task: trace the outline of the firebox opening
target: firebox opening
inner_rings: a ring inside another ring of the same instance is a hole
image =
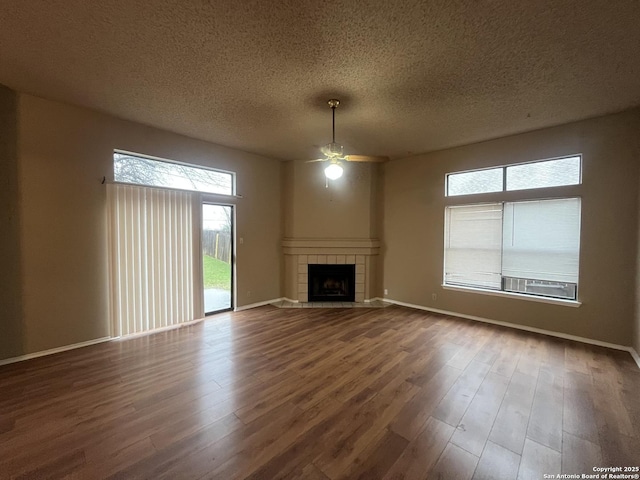
[[[315,302],[319,301],[330,302],[351,302],[355,301],[355,265],[347,265],[341,264],[337,265],[315,264],[308,265],[308,298],[309,302]]]

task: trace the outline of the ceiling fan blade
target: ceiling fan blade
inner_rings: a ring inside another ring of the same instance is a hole
[[[380,163],[389,160],[389,157],[385,156],[380,156],[358,155],[347,155],[344,157],[346,161],[355,162],[375,162]]]
[[[329,160],[326,158],[323,159],[318,159],[308,160],[304,162],[306,163],[323,162],[324,162]]]

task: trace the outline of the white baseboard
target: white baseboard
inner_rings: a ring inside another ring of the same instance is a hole
[[[280,301],[284,300],[288,300],[283,297],[279,297],[281,298],[277,298],[260,302],[255,303],[242,306],[238,307],[235,307],[234,310],[236,312],[250,309],[255,308],[262,306],[271,304]]]
[[[190,321],[146,331],[118,337],[106,337],[64,346],[20,356],[6,359],[0,360],[0,366],[23,361],[44,356],[52,355],[66,351],[84,347],[109,341],[123,341],[135,338],[154,334],[196,324],[206,319],[207,318],[201,318]]]
[[[287,297],[283,297],[279,300],[286,301],[292,303],[300,303],[299,300],[297,300],[291,299]]]
[[[629,352],[640,369],[640,357],[633,347],[624,346],[587,338],[516,324],[442,310],[385,298],[376,297],[369,300],[369,302],[377,300],[411,308],[488,323],[521,330],[553,336],[561,338],[580,342]],[[143,332],[122,337],[104,337],[84,342],[64,346],[7,359],[0,359],[0,366],[67,351],[113,340],[126,340],[199,323],[206,319],[197,319],[192,321],[166,327],[147,332]],[[258,307],[284,300],[295,303],[299,303],[285,297],[251,304],[236,308],[235,311],[240,311]]]
[[[433,308],[390,299],[384,297],[383,301],[394,304],[411,308],[428,311],[445,315],[463,318],[476,321],[522,330],[530,332],[542,334],[593,345],[629,352],[640,369],[640,358],[633,347],[620,345],[583,337],[522,325],[489,319],[481,317],[443,310]]]
[[[11,358],[0,360],[0,366],[23,361],[44,356],[51,355],[74,349],[80,348],[112,340],[112,337],[103,337],[101,338],[55,348]]]

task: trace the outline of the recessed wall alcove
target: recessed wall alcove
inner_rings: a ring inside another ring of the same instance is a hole
[[[284,226],[285,236],[282,242],[284,261],[284,297],[295,302],[309,302],[309,265],[354,265],[355,272],[354,287],[354,302],[363,302],[378,297],[376,280],[380,247],[379,234],[379,214],[382,204],[379,165],[366,163],[345,163],[343,176],[337,180],[326,183],[323,163],[287,162],[284,169]]]

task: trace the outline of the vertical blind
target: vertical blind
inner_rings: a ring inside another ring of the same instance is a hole
[[[194,319],[194,278],[192,197],[190,193],[129,185],[112,184],[107,186],[110,252],[110,289],[111,313],[114,336],[122,336],[178,324]]]

